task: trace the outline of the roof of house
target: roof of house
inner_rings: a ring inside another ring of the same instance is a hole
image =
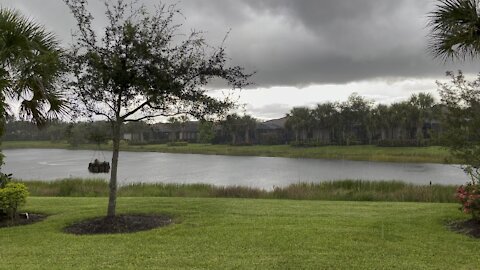
[[[157,123],[152,125],[152,129],[157,132],[176,132],[180,131],[189,132],[198,132],[199,125],[199,121],[189,121],[182,124],[162,123]],[[269,130],[284,129],[287,116],[282,118],[269,120],[264,122],[258,123],[256,129],[265,130]],[[219,130],[222,128],[221,125],[215,125],[215,129]]]
[[[287,120],[287,116],[282,118],[269,120],[258,124],[257,127],[257,129],[283,129],[285,128],[285,124]]]
[[[174,132],[178,131],[191,132],[197,132],[199,123],[198,121],[189,121],[181,124],[163,123],[157,123],[152,125],[152,129],[158,132]]]

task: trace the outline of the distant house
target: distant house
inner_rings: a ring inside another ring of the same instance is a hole
[[[124,139],[133,143],[164,143],[172,141],[180,141],[197,142],[199,139],[199,121],[188,121],[183,123],[158,123],[150,125],[148,129],[132,129],[124,133],[123,137]],[[253,144],[283,144],[288,143],[289,137],[289,132],[285,129],[286,117],[278,119],[274,119],[258,123],[252,132],[251,139]],[[217,139],[217,143],[228,143],[228,133],[226,133],[221,125],[215,125],[214,128]]]
[[[129,142],[138,143],[145,143],[147,142],[146,136],[147,138],[149,137],[144,135],[145,132],[125,132],[123,135],[123,139]]]
[[[289,135],[285,127],[285,124],[287,120],[287,116],[282,118],[269,120],[264,122],[258,123],[256,129],[256,143],[261,144],[284,144],[288,143]]]
[[[155,141],[163,142],[168,141],[184,141],[195,142],[198,140],[198,136],[199,132],[198,129],[199,121],[188,121],[183,123],[159,123],[152,125],[153,137]]]

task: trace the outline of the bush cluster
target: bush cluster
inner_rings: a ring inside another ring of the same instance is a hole
[[[404,140],[397,139],[399,140],[392,139],[394,140],[379,140],[376,144],[377,146],[384,147],[425,147],[430,145],[430,142],[427,140],[414,140],[416,139],[410,140],[412,139],[407,140],[403,139]]]
[[[15,183],[11,182],[6,184],[4,188],[0,188],[0,219],[7,217],[13,220],[16,216],[18,208],[26,203],[26,199],[29,194],[27,188],[24,184],[20,183]]]
[[[188,146],[188,142],[184,141],[176,141],[174,142],[169,142],[168,141],[167,146]]]
[[[478,220],[480,219],[480,184],[468,183],[457,188],[456,193],[456,197],[458,201],[459,201],[461,205],[460,210],[467,214],[471,214],[473,219]]]
[[[290,146],[295,147],[318,147],[331,145],[333,144],[328,144],[323,142],[315,141],[301,141],[295,142],[297,141],[293,141],[289,143]]]

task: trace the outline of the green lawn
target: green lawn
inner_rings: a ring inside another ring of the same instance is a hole
[[[174,216],[176,224],[163,228],[132,234],[86,236],[67,235],[61,231],[67,224],[87,218],[103,215],[107,204],[107,198],[48,198],[30,197],[26,207],[28,211],[44,212],[50,215],[44,222],[26,226],[0,229],[0,269],[192,269],[410,269],[477,269],[480,261],[477,251],[480,247],[480,241],[447,230],[444,225],[447,220],[465,218],[457,209],[457,204],[309,201],[192,198],[119,198],[118,212],[165,213]]]
[[[155,152],[178,153],[188,153],[222,155],[259,156],[306,158],[341,159],[398,162],[446,163],[455,161],[450,160],[450,155],[447,149],[438,146],[426,147],[379,147],[370,145],[350,146],[345,146],[301,147],[294,147],[287,145],[278,145],[268,146],[264,145],[246,146],[215,145],[205,144],[190,144],[187,146],[169,146],[165,144],[141,145],[128,145],[124,144],[120,148],[125,151],[140,151]],[[98,146],[91,144],[81,145],[77,147],[73,148],[66,143],[54,143],[47,141],[7,141],[2,143],[2,149],[27,148],[52,148],[75,149],[94,149]],[[102,149],[110,150],[111,147],[107,145],[102,145]]]

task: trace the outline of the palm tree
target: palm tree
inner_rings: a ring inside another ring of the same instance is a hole
[[[418,95],[414,94],[410,97],[409,101],[412,106],[412,110],[411,111],[412,115],[412,120],[416,122],[416,135],[417,143],[423,142],[424,138],[424,134],[423,129],[425,122],[431,118],[432,110],[435,101],[432,95],[428,93],[419,93]]]
[[[434,56],[444,60],[456,58],[459,59],[474,58],[480,54],[480,29],[479,2],[476,0],[441,0],[434,11],[430,13],[428,24],[431,28],[429,49]]]
[[[401,101],[403,102],[399,102],[391,104],[390,109],[392,118],[391,119],[393,124],[391,127],[392,139],[401,140],[408,139],[410,124],[411,114],[412,109],[410,104],[406,101]]]
[[[392,115],[392,111],[390,107],[386,105],[382,104],[378,104],[373,110],[374,110],[373,116],[376,124],[377,128],[379,128],[380,136],[380,140],[385,140],[392,139],[393,135],[392,134],[392,128],[391,128],[394,123],[393,122]]]
[[[6,97],[20,103],[20,115],[31,120],[39,125],[43,125],[51,118],[65,112],[66,106],[61,94],[56,88],[59,76],[62,69],[62,52],[58,47],[58,43],[54,36],[41,26],[12,10],[0,8],[0,136],[2,135],[7,115],[11,112],[6,101]]]
[[[313,118],[310,109],[305,107],[294,107],[287,115],[286,128],[292,130],[295,134],[295,142],[299,144],[299,138],[303,142],[307,141],[308,133],[312,126]]]
[[[222,125],[224,130],[230,135],[232,145],[236,145],[237,143],[237,134],[239,131],[241,127],[241,117],[235,113],[233,114],[227,115],[224,121],[222,121]]]
[[[244,143],[248,145],[251,144],[251,140],[250,135],[253,130],[254,132],[257,125],[257,120],[251,116],[247,115],[244,115],[244,116],[240,118],[244,131]]]
[[[61,52],[58,48],[58,43],[52,33],[47,33],[43,27],[25,18],[15,11],[6,9],[0,9],[0,84],[1,106],[4,111],[7,107],[5,97],[11,98],[21,102],[20,113],[30,118],[39,125],[44,124],[52,116],[56,116],[66,108],[59,92],[55,89],[61,70]]]
[[[335,116],[338,112],[335,103],[329,102],[325,102],[327,103],[317,104],[316,108],[311,112],[314,124],[317,142],[320,140],[324,143],[331,143],[334,133],[334,129],[336,121]]]

